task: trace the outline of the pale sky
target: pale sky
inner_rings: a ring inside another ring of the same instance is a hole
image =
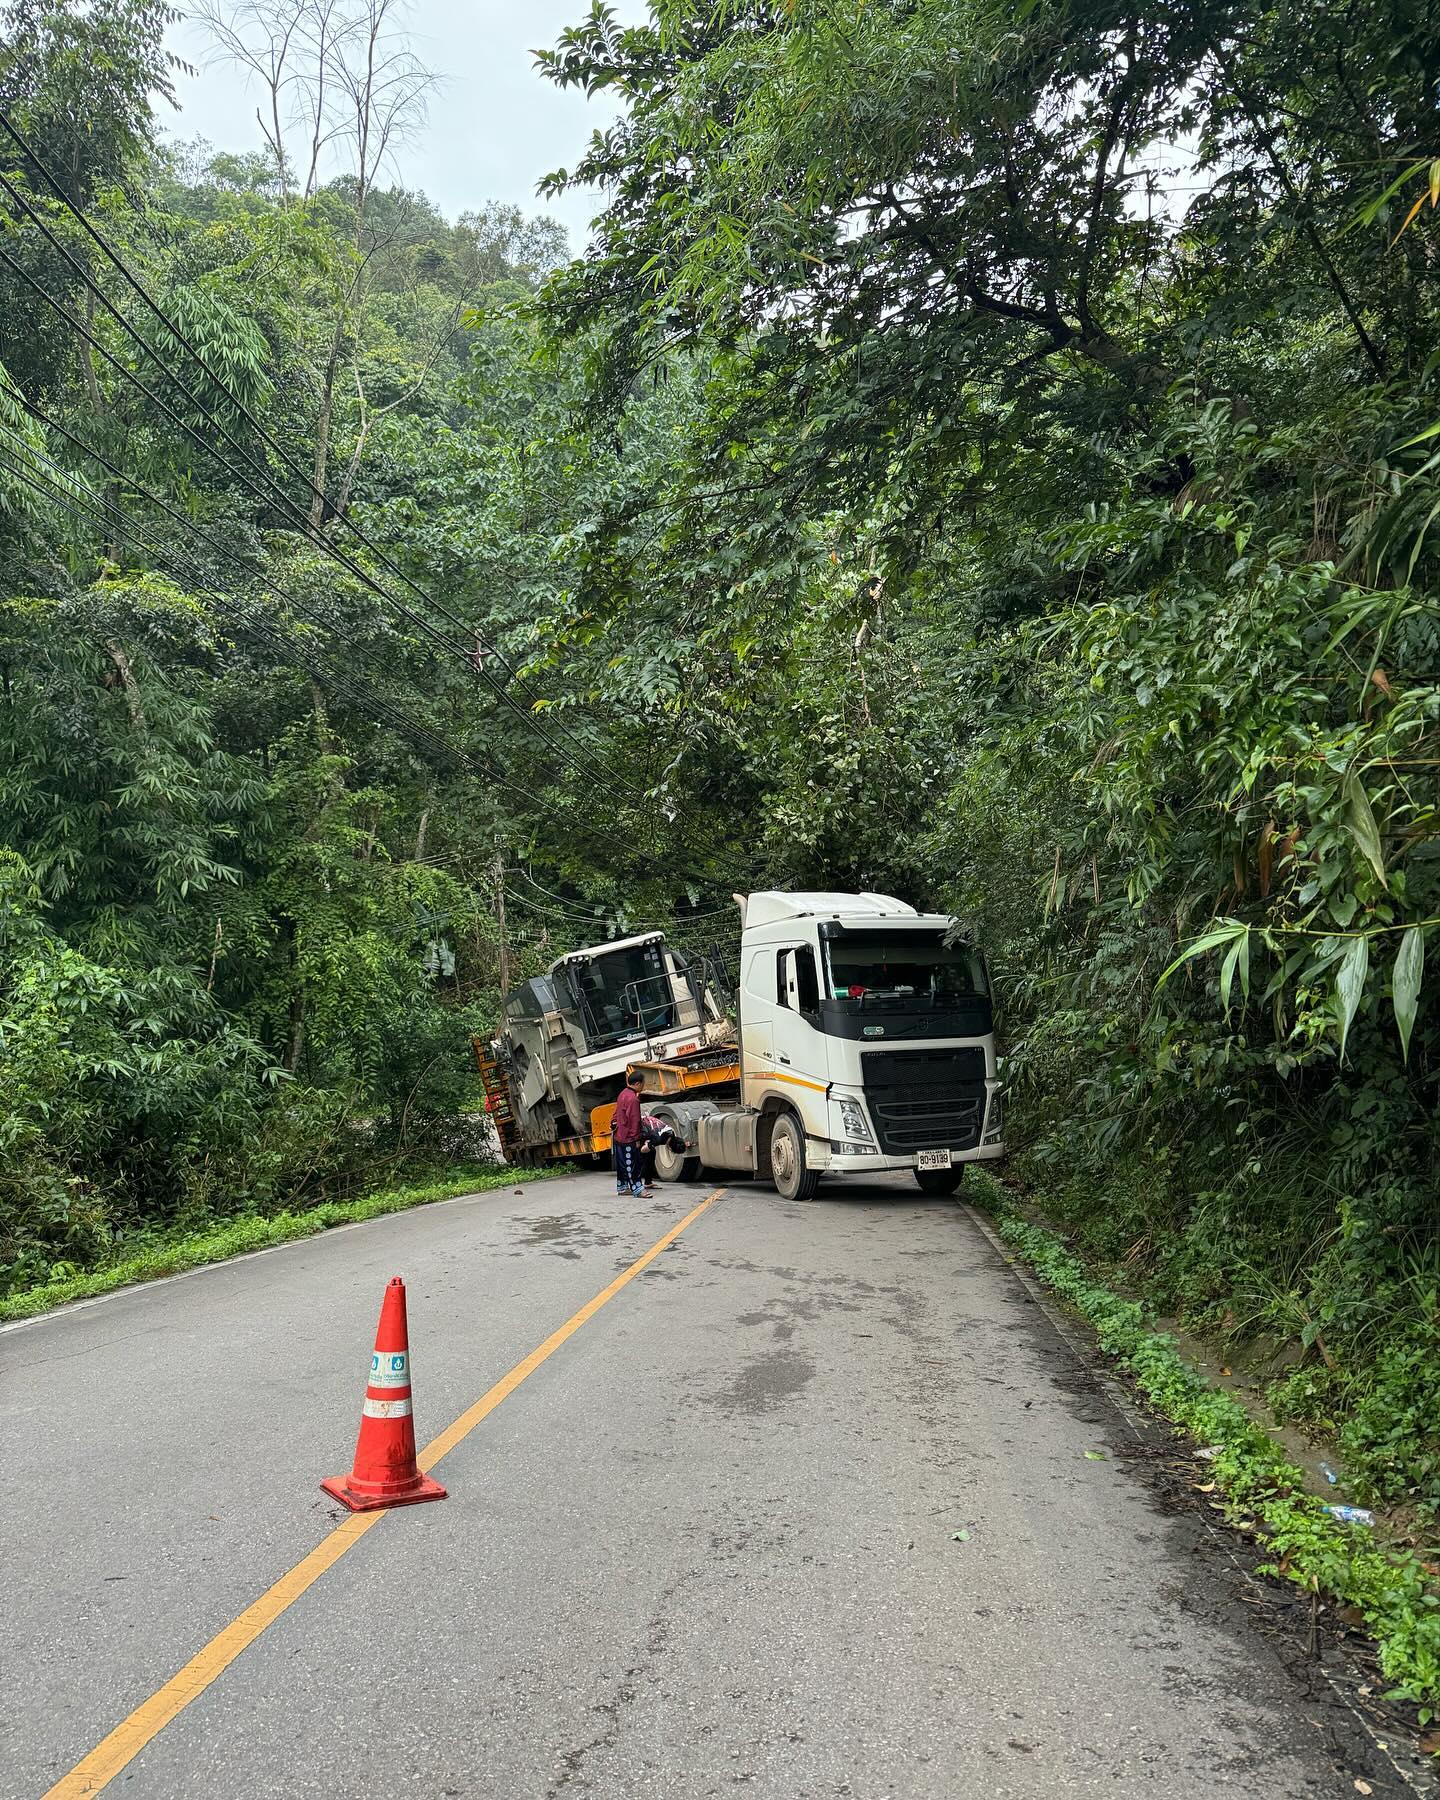
[[[585,17],[589,0],[412,0],[408,16],[409,33],[415,53],[444,79],[429,103],[428,123],[397,158],[399,181],[424,191],[448,218],[493,198],[559,218],[569,231],[574,252],[582,248],[589,218],[598,207],[591,196],[575,194],[542,206],[534,191],[541,176],[557,167],[574,167],[592,130],[610,123],[618,109],[605,97],[592,102],[577,90],[560,91],[536,72],[531,51],[553,45],[561,31]],[[162,112],[162,126],[174,138],[203,137],[219,150],[237,151],[264,148],[254,115],[256,99],[239,70],[227,65],[206,66],[207,40],[201,30],[186,21],[171,33],[173,51],[200,69],[198,76],[176,76],[180,113]],[[611,0],[621,24],[641,22],[649,15],[643,0]]]

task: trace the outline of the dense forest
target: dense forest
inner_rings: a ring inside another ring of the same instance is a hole
[[[138,1236],[353,1190],[398,1166],[463,1154],[476,1100],[467,1043],[494,1023],[500,986],[570,946],[654,921],[697,950],[730,938],[732,891],[771,884],[877,888],[953,912],[986,948],[1002,999],[1016,1176],[1095,1255],[1170,1314],[1277,1354],[1274,1403],[1302,1424],[1335,1431],[1366,1494],[1425,1516],[1440,1509],[1440,1011],[1429,945],[1440,922],[1440,136],[1440,16],[1365,0],[1006,0],[659,0],[649,27],[621,29],[601,4],[540,58],[540,76],[616,98],[621,112],[548,186],[597,188],[601,215],[577,258],[546,219],[484,201],[452,223],[401,180],[430,81],[388,0],[209,0],[210,34],[258,96],[256,142],[220,150],[175,136],[166,5],[8,0],[0,32],[0,1292],[99,1260]]]

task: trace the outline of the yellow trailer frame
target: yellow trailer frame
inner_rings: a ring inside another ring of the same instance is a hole
[[[514,1116],[504,1071],[482,1039],[472,1040],[487,1101],[486,1109],[495,1120],[505,1160],[514,1163],[548,1163],[605,1154],[612,1149],[614,1102],[591,1109],[589,1131],[546,1142],[527,1143],[522,1140]],[[656,1098],[680,1097],[740,1083],[739,1052],[732,1046],[721,1047],[670,1061],[639,1061],[627,1065],[626,1075],[639,1071],[645,1079],[642,1094]]]

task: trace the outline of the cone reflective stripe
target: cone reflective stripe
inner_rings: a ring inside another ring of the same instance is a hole
[[[365,1511],[444,1498],[447,1490],[420,1472],[416,1460],[405,1287],[397,1276],[386,1288],[372,1356],[353,1468],[348,1476],[324,1480],[320,1486],[353,1511]]]

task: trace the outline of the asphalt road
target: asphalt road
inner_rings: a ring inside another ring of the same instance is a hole
[[[1197,1521],[1163,1512],[1124,1453],[1125,1422],[965,1211],[894,1178],[796,1207],[752,1186],[730,1190],[525,1380],[436,1469],[451,1498],[387,1515],[140,1752],[107,1791],[131,1796],[481,1797],[506,1800],[752,1795],[784,1800],[1021,1796],[1353,1796],[1357,1774],[1389,1793],[1340,1717],[1297,1689],[1269,1641],[1254,1634],[1216,1544]],[[0,1332],[4,1583],[0,1603],[0,1794],[29,1799],[54,1783],[331,1530],[338,1515],[317,1482],[348,1467],[381,1289],[395,1272],[408,1283],[418,1436],[430,1439],[678,1221],[705,1190],[668,1188],[653,1202],[615,1199],[608,1176],[574,1176],[387,1218]]]

